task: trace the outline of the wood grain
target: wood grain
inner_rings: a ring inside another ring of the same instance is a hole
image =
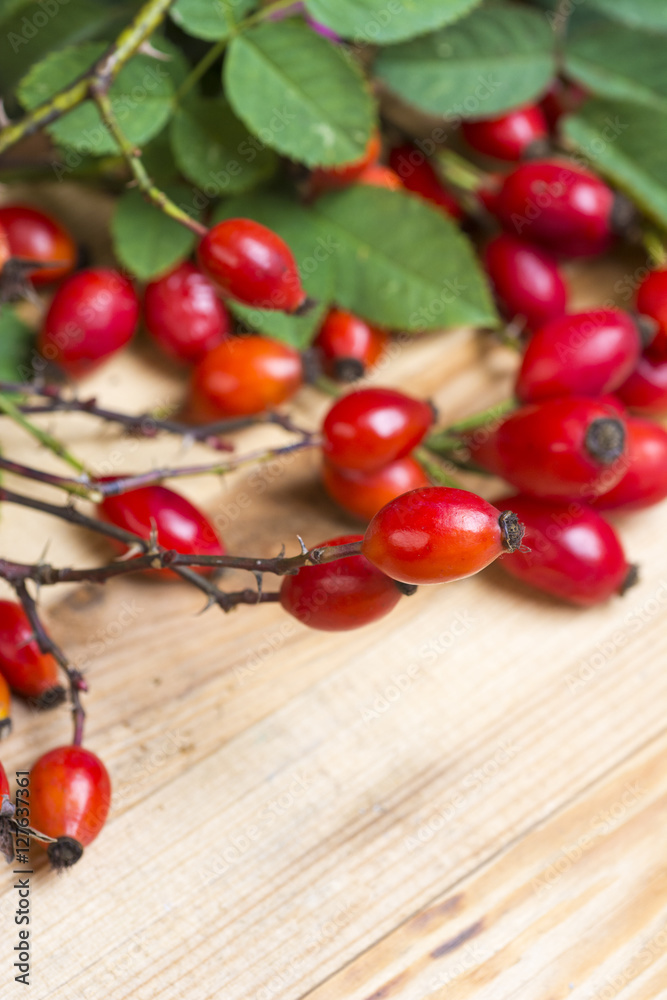
[[[120,579],[97,591],[69,587],[42,594],[50,625],[90,679],[88,743],[108,763],[116,790],[110,823],[73,872],[58,878],[38,858],[33,883],[33,999],[220,998],[227,1000],[365,1000],[426,998],[647,1000],[666,995],[667,871],[665,866],[667,677],[665,673],[667,580],[660,543],[666,511],[660,508],[621,523],[629,555],[642,565],[641,583],[623,599],[584,613],[556,604],[507,579],[498,567],[452,587],[424,588],[383,622],[356,633],[319,635],[293,622],[274,606],[200,615],[201,596],[177,583]],[[311,544],[352,525],[321,495],[316,454],[218,480],[185,481],[178,487],[216,518],[231,551],[273,555],[283,542],[295,552],[297,531]],[[466,330],[401,346],[375,380],[434,396],[445,422],[504,398],[516,363],[512,355]],[[154,361],[141,342],[81,387],[106,403],[138,410],[181,398],[182,373]],[[40,558],[83,565],[105,556],[104,544],[26,510],[6,508],[0,526],[3,553],[27,560]],[[100,471],[125,471],[183,459],[178,441],[164,439],[137,445],[83,417],[46,421]],[[69,738],[67,711],[37,716],[17,705],[14,733],[1,749],[8,770],[28,765],[44,750]],[[575,303],[594,302],[638,263],[629,257],[577,270]],[[10,978],[14,893],[9,873],[0,884],[0,997],[22,995]],[[56,462],[3,422],[2,450],[56,468]],[[296,400],[298,418],[315,426],[328,401],[307,389]],[[279,432],[262,430],[239,435],[240,451],[279,437]],[[206,460],[207,450],[196,446],[186,460]]]

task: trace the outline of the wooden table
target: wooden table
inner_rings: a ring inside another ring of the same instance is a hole
[[[32,1000],[147,1000],[274,1000],[424,1000],[428,997],[486,1000],[642,1000],[667,996],[667,768],[665,507],[622,521],[628,554],[642,565],[641,583],[624,598],[590,611],[571,610],[514,583],[496,567],[460,584],[422,589],[380,624],[346,634],[319,634],[298,625],[273,605],[199,616],[201,596],[182,584],[124,578],[101,589],[63,588],[42,594],[48,623],[89,678],[87,743],[107,762],[115,785],[111,821],[77,867],[60,878],[37,859],[32,884]],[[353,526],[321,494],[315,453],[220,480],[186,481],[180,488],[217,518],[230,551],[266,555],[295,550],[297,531],[311,544]],[[435,397],[445,423],[507,396],[515,359],[465,330],[402,347],[375,379]],[[4,507],[0,527],[3,554],[30,561],[46,553],[52,564],[92,564],[109,554],[103,542],[23,509]],[[151,361],[143,344],[112,361],[82,389],[135,410],[180,398],[181,374]],[[178,441],[166,438],[138,445],[83,416],[49,422],[99,471],[121,471],[184,458]],[[17,704],[14,733],[0,748],[7,770],[29,766],[39,753],[70,738],[67,710],[36,716]],[[16,893],[8,870],[0,890],[1,997],[25,996],[11,978]],[[637,260],[592,264],[578,272],[576,305],[596,302],[613,277],[631,273]],[[297,399],[297,417],[314,425],[328,401],[309,389]],[[33,444],[3,422],[3,451],[36,459]],[[242,451],[281,436],[255,429],[238,437]],[[187,460],[207,460],[206,449],[194,447]],[[83,223],[88,207],[80,196],[75,207]]]

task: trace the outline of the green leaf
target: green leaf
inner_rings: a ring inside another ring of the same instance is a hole
[[[272,174],[277,164],[277,156],[249,134],[225,101],[214,99],[196,99],[190,101],[176,112],[171,127],[171,140],[173,155],[182,174],[198,186],[210,197],[240,193],[250,189]]]
[[[217,41],[227,37],[231,33],[235,26],[255,5],[256,0],[177,0],[170,12],[172,19],[181,29],[191,36],[210,41]]]
[[[0,307],[0,379],[7,381],[23,381],[35,376],[29,364],[30,354],[34,339],[34,331],[20,319],[12,308],[5,304]]]
[[[145,200],[139,191],[131,190],[122,195],[117,202],[111,224],[111,229],[116,256],[138,279],[147,280],[170,269],[189,255],[196,241],[196,235],[183,225],[168,217],[156,207]],[[168,186],[164,191],[173,201],[195,218],[197,213],[192,204],[193,195],[191,190],[183,186]]]
[[[667,6],[663,0],[589,0],[591,5],[603,12],[609,17],[632,26],[652,30],[667,32]]]
[[[595,170],[605,175],[620,189],[626,192],[648,216],[660,225],[667,227],[667,123],[667,111],[635,103],[595,99],[588,101],[577,113],[564,118],[561,127],[563,136],[592,161]]]
[[[496,325],[497,318],[486,283],[469,242],[445,215],[421,199],[407,193],[359,185],[318,200],[314,208],[323,235],[335,248],[335,300],[342,306],[377,324],[391,328],[415,331],[467,325]]]
[[[500,4],[475,12],[452,27],[409,42],[384,49],[376,62],[376,75],[406,101],[430,113],[447,117],[482,118],[501,113],[533,100],[545,90],[555,73],[554,36],[544,15],[536,10],[511,4]]]
[[[303,23],[288,21],[262,25],[234,38],[230,45],[224,69],[225,90],[233,109],[251,131],[267,145],[285,155],[311,166],[331,166],[356,160],[362,156],[374,125],[374,109],[372,99],[361,73],[355,65],[338,47],[320,36]]]
[[[666,46],[664,37],[648,31],[632,31],[626,26],[606,21],[589,30],[575,32],[567,41],[564,67],[567,73],[592,93],[607,97],[631,100],[667,109],[667,69]]]
[[[117,118],[127,137],[133,144],[140,145],[159,133],[171,114],[173,90],[169,72],[161,61],[144,55],[137,55],[132,58],[120,72],[109,93]],[[32,68],[19,84],[19,99],[28,110],[47,100],[92,67],[105,49],[104,45],[89,43],[54,53]],[[71,147],[82,153],[100,156],[118,153],[117,144],[104,126],[95,105],[89,99],[47,128],[57,143]]]
[[[322,237],[310,214],[302,205],[287,198],[265,193],[260,195],[240,197],[224,202],[214,213],[214,223],[227,218],[241,217],[250,218],[272,229],[287,242],[298,264],[303,285],[308,295],[318,303],[307,315],[297,317],[271,310],[253,309],[230,300],[229,305],[233,312],[253,329],[281,340],[299,349],[303,349],[310,344],[319,328],[333,296],[333,272],[331,260],[334,249],[326,238]]]
[[[481,0],[306,0],[306,9],[311,16],[343,37],[362,43],[375,44],[387,44],[405,40],[436,29],[453,22],[471,11]]]

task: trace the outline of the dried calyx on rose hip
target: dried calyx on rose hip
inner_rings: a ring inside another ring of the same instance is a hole
[[[523,492],[534,496],[576,498],[589,500],[611,489],[622,477],[625,471],[626,439],[625,421],[619,407],[606,400],[573,396],[561,397],[523,406],[513,412],[495,429],[478,429],[465,435],[465,442],[476,465],[505,479]]]
[[[556,260],[549,252],[509,233],[502,233],[491,240],[484,249],[483,260],[497,299],[504,314],[508,319],[518,319],[523,321],[529,331],[564,314],[567,300],[567,289]]]
[[[51,653],[42,653],[34,636],[33,629],[21,605],[14,601],[0,600],[0,671],[12,690],[30,701],[33,706],[39,709],[51,708],[62,704],[66,697],[66,691],[60,683],[59,667]]]
[[[621,512],[637,510],[652,506],[667,497],[667,429],[647,419],[629,415],[625,418],[627,437],[627,452],[624,474],[618,483],[610,490],[592,501],[596,508]]]
[[[46,360],[55,363],[75,379],[89,373],[127,344],[135,332],[139,320],[140,304],[132,284],[119,272],[109,268],[91,268],[78,272],[66,279],[56,292],[48,309],[38,340],[39,351]]]
[[[30,773],[31,828],[55,841],[48,844],[47,853],[53,867],[59,869],[69,867],[80,859],[84,850],[99,834],[105,823],[111,802],[111,785],[108,773],[102,761],[90,751],[74,744],[53,749],[38,759]]]
[[[513,553],[522,544],[523,528],[515,513],[509,510],[501,511],[478,496],[465,490],[434,486],[416,489],[391,501],[374,516],[364,536],[361,552],[381,571],[396,580],[408,584],[434,584],[454,581],[476,574],[504,553]]]
[[[584,607],[602,603],[617,594],[622,594],[638,580],[636,567],[628,563],[615,530],[596,512],[584,504],[541,500],[521,494],[503,498],[502,503],[515,511],[525,526],[524,547],[510,560],[503,560],[501,564],[508,573],[526,583],[561,599]]]
[[[352,382],[362,377],[381,358],[390,337],[386,331],[372,325],[349,311],[335,307],[330,310],[321,326],[314,343],[322,356],[326,374],[340,381]]]
[[[188,555],[220,556],[226,554],[224,546],[206,515],[181,494],[161,485],[151,485],[127,491],[115,496],[108,496],[99,504],[98,513],[102,520],[135,534],[147,541],[155,530],[158,545],[165,549]],[[110,543],[123,552],[127,546],[110,538]],[[113,482],[114,477],[108,477],[100,482]]]
[[[281,341],[257,335],[230,338],[208,353],[197,365],[192,376],[188,408],[188,418],[199,424],[230,417],[254,415],[276,407],[290,399],[303,383],[304,377],[303,360],[298,351]]]
[[[620,309],[604,308],[565,315],[553,320],[536,330],[526,348],[517,378],[516,395],[522,402],[532,402],[553,397],[572,395],[587,396],[598,396],[613,392],[625,382],[636,366],[642,347],[641,330],[631,315]]]
[[[369,471],[340,468],[324,459],[322,471],[322,481],[327,494],[345,511],[355,517],[368,521],[388,502],[404,493],[431,484],[422,467],[411,455],[407,455],[375,470]]]
[[[206,354],[230,335],[231,320],[211,281],[192,263],[185,261],[168,273],[148,283],[144,295],[144,321],[148,332],[157,345],[172,359],[180,362],[195,363],[202,359]]]
[[[284,577],[280,588],[280,601],[283,608],[305,625],[319,630],[338,631],[354,629],[378,620],[390,612],[406,591],[398,587],[395,581],[381,572],[361,553],[325,563],[301,567],[296,574]],[[318,548],[359,543],[362,535],[345,535],[321,543]]]
[[[397,390],[382,388],[369,388],[355,391],[337,400],[330,409],[323,423],[323,450],[325,458],[331,463],[342,468],[369,471],[376,470],[410,453],[420,442],[433,423],[435,414],[431,404],[411,397]]]
[[[610,248],[616,235],[626,231],[634,217],[633,205],[623,196],[615,193],[593,173],[565,159],[531,161],[519,166],[506,177],[495,201],[495,213],[507,231],[544,247],[552,252],[573,257],[599,254]]]
[[[296,313],[306,305],[307,296],[302,287],[296,262],[291,250],[282,238],[266,227],[250,219],[236,218],[223,221],[212,227],[202,239],[198,249],[198,260],[203,271],[216,285],[223,294],[252,307]]]

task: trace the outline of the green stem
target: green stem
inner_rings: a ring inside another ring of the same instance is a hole
[[[0,131],[0,153],[62,116],[88,99],[94,85],[107,90],[124,65],[161,22],[174,0],[148,0],[139,11],[129,26],[123,30],[116,40],[91,70],[56,95],[35,108],[19,122],[8,125]]]
[[[459,421],[440,431],[436,431],[425,440],[425,447],[433,453],[447,455],[454,451],[460,450],[463,443],[461,436],[468,432],[484,426],[492,425],[500,420],[508,413],[515,409],[517,405],[515,399],[507,399],[486,410]]]
[[[198,222],[181,209],[162,191],[154,185],[145,168],[138,151],[128,139],[118,123],[114,112],[112,103],[105,89],[96,87],[91,92],[105,125],[120,147],[124,157],[135,179],[137,186],[147,200],[156,205],[164,214],[185,226],[201,237],[207,233],[207,228]]]
[[[466,191],[474,193],[482,186],[487,174],[463,157],[449,149],[440,149],[435,155],[437,164],[444,178],[456,187]]]
[[[667,252],[665,248],[663,237],[659,233],[654,230],[649,229],[644,232],[642,240],[644,246],[648,253],[653,266],[659,268],[664,267],[667,260]]]
[[[224,52],[227,45],[230,39],[228,37],[221,40],[211,47],[203,58],[197,63],[176,92],[174,100],[176,104],[180,103],[184,97]]]
[[[435,461],[431,456],[425,447],[415,449],[414,456],[434,485],[442,486],[459,489],[463,487],[459,480],[449,475],[442,466],[440,462]]]
[[[14,402],[7,395],[0,393],[0,409],[35,439],[78,472],[93,478],[83,463],[72,454],[68,450],[63,444],[47,432],[38,427],[28,420],[20,411]]]

